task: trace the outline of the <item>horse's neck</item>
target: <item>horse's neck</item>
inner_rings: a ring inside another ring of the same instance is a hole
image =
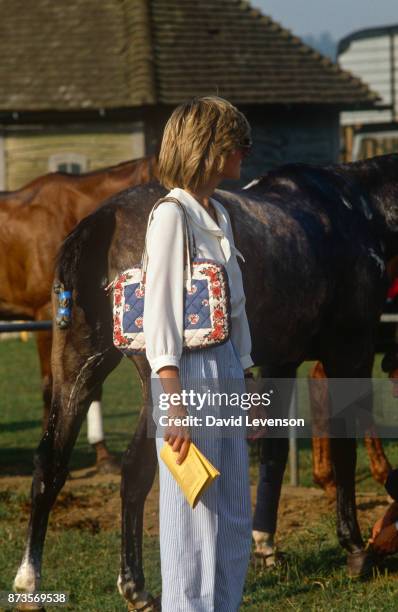
[[[145,183],[154,178],[156,167],[152,158],[144,158],[144,159],[127,162],[115,167],[107,169],[106,171],[80,176],[74,183],[68,183],[68,188],[64,192],[68,208],[73,208],[76,222],[89,214],[103,202],[112,196],[131,187]]]
[[[374,218],[374,224],[381,238],[385,245],[388,257],[398,255],[398,155],[387,155],[370,159],[351,166],[346,166],[348,175],[355,179],[361,186],[363,193],[366,193],[368,203],[371,208]]]
[[[81,190],[90,193],[95,193],[95,198],[100,202],[115,194],[128,188],[134,186],[147,182],[155,177],[156,172],[154,160],[151,158],[142,158],[144,159],[130,161],[108,169],[104,172],[89,176],[80,178],[80,181],[86,180],[87,189],[83,189],[82,181],[79,186]]]

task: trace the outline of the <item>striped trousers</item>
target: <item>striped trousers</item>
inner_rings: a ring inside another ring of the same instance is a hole
[[[162,612],[235,612],[239,609],[250,556],[252,520],[250,494],[248,448],[244,432],[231,437],[222,437],[215,426],[196,436],[192,431],[192,439],[205,456],[217,467],[221,474],[203,494],[195,509],[191,508],[173,477],[158,455],[164,443],[163,434],[157,434],[156,443],[159,465],[160,492],[159,507],[160,546],[162,584]],[[213,348],[183,353],[180,362],[180,377],[183,389],[207,390],[223,392],[238,391],[245,392],[245,383],[239,358],[233,344],[230,340],[224,344]],[[188,406],[188,412],[203,417],[207,414],[222,415],[222,407],[214,406],[209,403],[198,412]],[[156,373],[152,372],[151,386],[154,411],[161,384]]]

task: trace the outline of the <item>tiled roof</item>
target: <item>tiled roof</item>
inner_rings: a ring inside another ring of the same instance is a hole
[[[334,104],[347,108],[372,104],[376,96],[362,83],[304,44],[300,40],[242,0],[88,0],[0,0],[0,109],[21,111],[34,110],[66,110],[128,107],[159,103],[174,105],[191,96],[216,93],[238,104]]]
[[[147,60],[148,51],[142,43],[147,37],[142,33],[148,30],[144,0],[0,0],[0,108],[10,110],[64,110],[123,107],[151,103],[153,87]]]
[[[155,42],[158,95],[162,101],[175,104],[184,96],[199,94],[205,89],[223,96],[237,103],[295,104],[302,103],[355,104],[376,98],[365,85],[307,46],[299,39],[245,2],[238,0],[183,0],[151,0],[152,19]]]

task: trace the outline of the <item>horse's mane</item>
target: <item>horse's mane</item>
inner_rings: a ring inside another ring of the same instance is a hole
[[[362,180],[364,182],[371,182],[380,176],[380,172],[383,172],[384,178],[389,177],[397,181],[398,175],[398,153],[394,153],[348,163],[337,163],[321,165],[297,162],[293,163],[288,163],[270,170],[252,181],[253,186],[248,189],[256,188],[258,186],[271,186],[285,180],[294,178],[299,181],[301,177],[307,176],[320,177],[331,180],[335,177],[340,176],[352,177],[352,179]]]
[[[285,198],[296,191],[317,193],[326,202],[335,203],[339,201],[346,206],[359,210],[369,218],[371,214],[369,208],[373,193],[379,193],[382,184],[385,197],[388,189],[392,194],[398,192],[398,154],[390,154],[349,163],[341,163],[321,165],[302,163],[290,163],[271,170],[253,181],[245,188],[247,194],[251,193],[261,195],[272,193],[277,193]]]

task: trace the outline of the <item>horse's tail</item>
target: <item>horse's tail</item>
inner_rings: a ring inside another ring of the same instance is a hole
[[[115,227],[115,208],[110,206],[103,206],[82,220],[66,238],[62,244],[57,257],[54,285],[54,291],[58,296],[58,307],[55,316],[57,324],[60,328],[67,328],[71,321],[74,300],[84,309],[87,316],[98,314],[103,308],[109,309],[109,300],[104,290],[108,282],[108,253]]]

